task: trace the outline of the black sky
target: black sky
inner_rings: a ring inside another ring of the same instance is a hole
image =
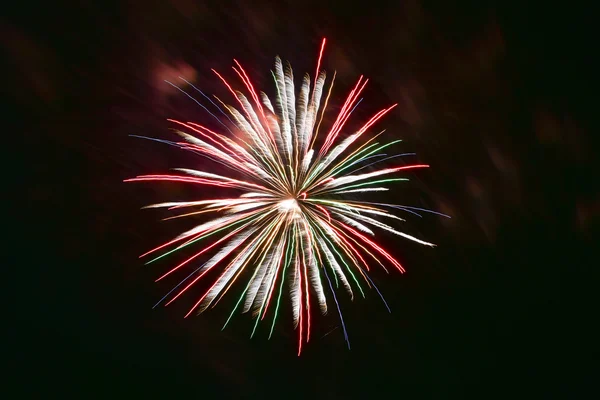
[[[483,397],[561,394],[568,398],[584,392],[597,374],[596,240],[599,209],[595,126],[594,26],[589,10],[548,4],[404,1],[390,2],[201,2],[176,0],[160,2],[114,1],[18,5],[2,21],[2,50],[9,69],[4,76],[10,107],[5,135],[18,141],[9,151],[19,156],[7,174],[15,173],[17,190],[8,195],[26,210],[7,209],[14,240],[5,269],[18,272],[18,278],[6,278],[4,285],[16,292],[4,306],[13,321],[8,325],[11,369],[20,398],[32,393],[135,398],[149,396],[241,397],[397,398],[422,394],[436,398],[461,398],[473,392]],[[408,218],[413,233],[439,244],[433,251],[385,236],[383,240],[407,267],[408,274],[373,274],[394,312],[388,315],[374,292],[366,300],[342,301],[353,348],[347,351],[335,315],[315,320],[318,333],[301,358],[295,356],[295,335],[286,319],[268,342],[264,331],[250,341],[251,320],[241,315],[228,330],[220,331],[229,303],[199,317],[183,320],[194,295],[169,308],[150,309],[173,282],[155,285],[154,280],[169,264],[144,268],[137,256],[189,226],[159,221],[164,216],[139,207],[174,198],[198,195],[185,186],[122,185],[122,179],[195,162],[174,150],[128,137],[129,133],[158,137],[169,135],[166,118],[207,119],[188,99],[170,91],[161,81],[185,75],[211,93],[225,93],[210,75],[210,67],[226,71],[234,57],[245,64],[258,83],[269,88],[268,71],[276,54],[290,61],[298,73],[312,72],[321,37],[329,38],[323,67],[337,72],[341,87],[350,87],[361,73],[372,79],[360,118],[395,101],[400,105],[381,125],[390,137],[404,139],[402,151],[414,151],[432,167],[392,194],[393,198],[453,215],[452,221],[436,217]]]

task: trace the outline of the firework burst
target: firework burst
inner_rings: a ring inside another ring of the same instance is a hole
[[[348,336],[334,288],[341,284],[353,299],[356,289],[364,296],[363,285],[374,288],[381,295],[367,274],[371,264],[390,265],[404,273],[403,268],[397,260],[371,238],[375,227],[427,246],[433,245],[398,230],[380,220],[405,221],[389,211],[398,209],[414,213],[425,210],[396,205],[344,199],[345,194],[386,191],[385,183],[407,179],[388,177],[405,170],[429,167],[421,164],[365,170],[373,165],[404,154],[389,156],[381,152],[400,141],[382,144],[376,141],[378,135],[368,135],[370,128],[393,109],[393,105],[378,112],[353,134],[340,137],[368,81],[361,76],[347,98],[332,126],[319,138],[320,148],[315,150],[320,127],[335,80],[335,73],[321,107],[327,75],[319,70],[325,44],[323,39],[317,63],[316,79],[312,85],[308,75],[304,76],[299,93],[295,91],[292,69],[277,57],[273,74],[277,96],[274,104],[265,93],[258,94],[241,65],[236,60],[234,69],[250,97],[235,89],[218,73],[213,71],[229,90],[238,104],[237,108],[225,104],[215,97],[216,102],[193,86],[223,118],[218,117],[203,106],[229,134],[219,133],[197,123],[168,120],[176,125],[181,142],[160,141],[203,156],[223,165],[232,172],[228,176],[191,169],[178,169],[170,175],[143,175],[126,181],[167,181],[234,189],[239,193],[238,197],[206,199],[189,202],[172,202],[153,205],[149,208],[165,207],[174,210],[193,209],[176,217],[213,213],[217,216],[141,256],[164,252],[151,261],[206,240],[211,243],[161,276],[157,281],[190,266],[211,249],[218,252],[197,268],[162,299],[171,303],[191,288],[211,270],[218,269],[221,274],[187,313],[202,312],[219,301],[245,271],[251,277],[224,327],[236,310],[251,311],[255,319],[253,335],[259,322],[271,311],[270,338],[280,309],[282,294],[287,291],[291,300],[294,325],[299,331],[298,355],[311,334],[311,316],[317,308],[324,314],[328,311],[327,291],[332,295],[348,346]]]

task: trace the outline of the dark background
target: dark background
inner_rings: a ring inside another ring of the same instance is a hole
[[[424,394],[437,398],[461,398],[468,392],[485,398],[508,394],[513,397],[584,394],[597,373],[596,253],[599,212],[595,123],[598,95],[594,88],[597,36],[591,11],[576,4],[400,1],[394,2],[313,2],[83,1],[13,5],[1,20],[3,58],[8,67],[3,86],[10,98],[5,113],[8,160],[17,160],[4,175],[17,189],[4,195],[19,206],[7,210],[10,231],[5,268],[19,277],[3,279],[11,299],[4,304],[8,315],[9,379],[20,398],[32,393],[125,396],[265,397],[394,398]],[[192,188],[170,185],[123,184],[122,179],[195,162],[171,148],[126,137],[129,133],[168,138],[167,117],[207,121],[208,117],[163,82],[181,75],[194,81],[207,92],[228,95],[211,76],[210,67],[227,72],[234,56],[244,64],[258,86],[270,88],[269,70],[277,53],[292,63],[298,76],[313,72],[321,37],[329,38],[323,68],[338,71],[338,98],[363,74],[372,79],[357,119],[396,101],[400,105],[379,126],[391,137],[404,139],[400,151],[414,151],[433,168],[410,176],[414,179],[389,195],[402,204],[428,207],[453,215],[451,220],[435,217],[409,218],[408,230],[439,245],[433,250],[385,236],[381,238],[408,269],[407,275],[373,273],[394,313],[388,314],[374,292],[352,304],[342,299],[353,350],[347,351],[335,315],[315,319],[315,334],[300,359],[295,355],[296,338],[286,313],[270,342],[264,329],[250,341],[251,321],[243,314],[224,332],[219,331],[231,303],[192,319],[182,319],[195,297],[186,298],[168,308],[150,308],[175,282],[153,283],[169,262],[145,268],[136,256],[190,227],[189,221],[159,222],[164,213],[139,209],[142,205],[198,195]]]

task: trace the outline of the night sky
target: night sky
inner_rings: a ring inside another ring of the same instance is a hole
[[[32,394],[117,398],[165,397],[222,398],[304,397],[309,398],[462,398],[466,395],[546,398],[547,394],[590,394],[587,384],[598,378],[597,261],[599,201],[597,116],[598,93],[594,88],[597,31],[590,10],[534,3],[399,0],[394,2],[200,1],[93,1],[18,4],[1,16],[4,90],[8,97],[4,134],[9,140],[9,168],[4,171],[17,190],[3,193],[19,206],[7,208],[9,242],[3,284],[11,295],[4,305],[11,322],[7,323],[9,375],[3,374],[16,388],[11,398],[25,398]],[[207,121],[209,117],[191,101],[163,82],[183,76],[209,93],[228,96],[209,69],[230,72],[233,57],[241,61],[260,88],[273,89],[269,71],[277,54],[291,62],[297,78],[305,72],[313,74],[321,38],[329,39],[322,68],[336,73],[337,97],[344,96],[362,73],[371,80],[353,124],[395,101],[400,105],[378,125],[389,139],[402,139],[400,152],[417,152],[416,160],[430,164],[432,168],[409,174],[410,182],[395,186],[385,200],[438,210],[453,218],[407,216],[406,231],[439,245],[433,249],[383,234],[380,239],[406,267],[407,274],[376,272],[372,274],[393,310],[389,315],[375,292],[353,301],[340,296],[352,346],[348,352],[335,313],[313,319],[316,332],[300,358],[296,357],[296,337],[288,307],[270,342],[265,328],[249,340],[253,324],[247,314],[239,315],[225,331],[220,330],[237,296],[198,317],[183,319],[198,291],[167,308],[150,309],[178,280],[153,283],[174,261],[145,267],[137,256],[189,228],[193,221],[159,221],[167,215],[159,210],[139,210],[143,205],[205,196],[204,190],[176,184],[123,184],[123,178],[209,163],[163,145],[128,137],[132,134],[170,138],[168,118]]]

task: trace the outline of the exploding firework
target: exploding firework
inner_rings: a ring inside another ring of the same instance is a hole
[[[208,261],[196,268],[157,304],[170,297],[168,305],[191,288],[211,270],[218,269],[221,274],[189,311],[186,317],[195,311],[199,313],[218,302],[244,272],[251,276],[224,326],[228,324],[236,310],[251,311],[256,320],[251,334],[271,310],[270,337],[280,312],[282,295],[287,291],[291,300],[294,326],[299,331],[298,355],[311,334],[311,315],[317,307],[324,315],[328,310],[327,291],[332,295],[349,348],[348,336],[334,288],[341,284],[352,299],[357,289],[364,296],[363,284],[381,294],[367,274],[371,264],[390,265],[403,272],[401,264],[381,246],[371,239],[375,227],[427,246],[434,245],[402,232],[381,221],[385,218],[396,221],[405,221],[389,211],[393,208],[413,213],[427,210],[399,205],[344,199],[344,194],[357,193],[366,197],[369,193],[389,190],[383,184],[407,179],[388,177],[406,170],[429,167],[423,164],[395,166],[374,170],[374,165],[405,154],[388,156],[382,152],[400,140],[382,144],[376,141],[380,134],[368,135],[370,128],[396,106],[391,106],[378,112],[353,134],[340,138],[346,123],[360,101],[359,97],[368,81],[361,76],[347,98],[332,126],[319,139],[320,147],[315,151],[319,131],[335,79],[335,73],[325,97],[324,107],[320,107],[327,74],[319,71],[325,43],[323,39],[317,63],[316,78],[312,86],[308,75],[304,76],[299,93],[295,92],[293,72],[277,58],[273,75],[277,96],[274,104],[265,93],[258,94],[241,65],[236,60],[233,68],[249,94],[249,98],[234,89],[218,72],[213,71],[229,90],[239,105],[237,109],[214,97],[215,101],[187,82],[210,103],[202,107],[214,117],[228,134],[216,132],[196,123],[168,120],[177,126],[176,133],[184,139],[180,142],[160,141],[208,158],[232,171],[228,176],[190,169],[176,169],[177,173],[166,175],[144,175],[125,181],[171,181],[238,190],[238,197],[209,199],[187,202],[171,202],[152,205],[148,208],[166,207],[174,210],[193,209],[176,217],[213,213],[217,216],[141,256],[164,252],[149,262],[206,240],[211,242],[192,256],[162,275],[157,281],[182,270],[211,250],[217,251]]]

